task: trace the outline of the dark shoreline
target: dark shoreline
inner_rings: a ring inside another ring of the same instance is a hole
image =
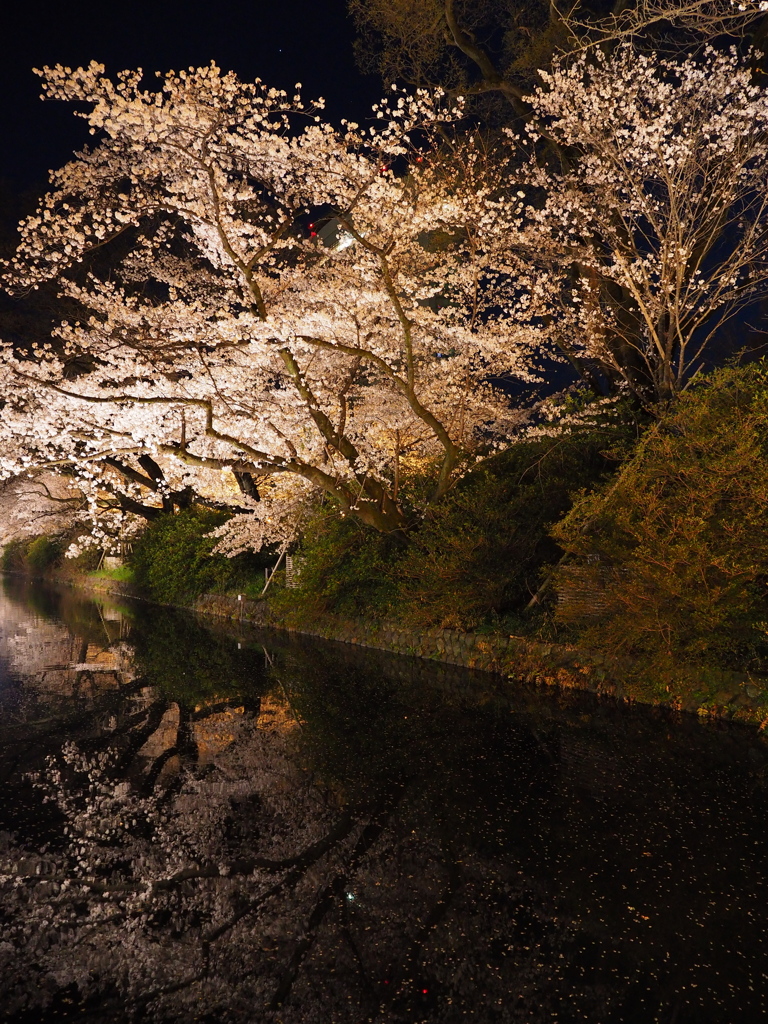
[[[213,617],[259,628],[274,629],[450,665],[517,681],[584,692],[622,702],[669,709],[696,717],[702,722],[735,722],[755,729],[768,740],[768,681],[742,673],[708,669],[708,687],[715,690],[714,696],[704,701],[671,693],[666,699],[652,699],[631,684],[631,664],[611,663],[596,654],[571,645],[544,642],[524,637],[484,633],[467,633],[446,629],[409,630],[395,623],[350,620],[331,615],[317,616],[311,622],[276,618],[265,601],[223,595],[202,595],[190,605],[180,606],[203,617]],[[80,577],[48,580],[89,592],[145,600],[131,585]]]

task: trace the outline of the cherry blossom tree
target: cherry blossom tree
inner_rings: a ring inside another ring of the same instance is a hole
[[[442,123],[459,115],[423,92],[379,106],[380,127],[331,129],[311,105],[209,67],[164,78],[159,92],[142,90],[138,71],[111,82],[100,68],[45,71],[46,95],[86,103],[98,144],[58,172],[38,213],[27,220],[7,279],[21,290],[53,277],[90,317],[64,323],[30,358],[4,348],[3,471],[65,466],[91,496],[91,509],[159,513],[200,495],[237,509],[220,542],[228,554],[295,534],[311,496],[326,493],[340,509],[381,531],[403,533],[419,514],[409,480],[428,480],[426,503],[440,499],[474,460],[513,438],[527,417],[487,382],[506,374],[535,381],[534,363],[551,342],[596,386],[625,386],[649,409],[659,411],[686,385],[724,324],[758,298],[768,275],[766,223],[768,100],[743,57],[712,50],[683,61],[638,55],[628,46],[558,63],[528,100],[534,115],[523,138],[510,134],[506,159],[488,153],[472,130],[451,139]],[[557,170],[535,143],[545,135],[563,161]],[[106,269],[99,261],[109,245],[117,254]]]
[[[538,120],[528,130],[534,138],[543,131],[568,155],[562,174],[532,162],[527,175],[532,197],[527,210],[527,258],[540,268],[532,308],[548,319],[562,349],[586,372],[597,367],[606,379],[624,382],[647,407],[662,408],[690,379],[723,326],[760,297],[768,279],[768,96],[750,68],[749,59],[709,49],[701,56],[675,62],[637,54],[627,44],[608,57],[599,53],[556,65],[530,99]]]
[[[274,490],[282,499],[319,490],[334,497],[340,508],[382,531],[401,531],[410,524],[401,489],[409,470],[432,478],[429,501],[442,497],[477,454],[510,435],[525,417],[486,382],[490,371],[534,378],[527,358],[540,342],[540,331],[515,321],[513,279],[497,272],[493,257],[520,205],[498,202],[499,171],[493,176],[481,147],[448,147],[434,131],[461,111],[441,109],[439,96],[398,96],[378,109],[381,127],[364,130],[350,123],[337,133],[299,100],[208,67],[165,77],[157,93],[140,89],[141,72],[124,72],[115,86],[95,63],[85,70],[45,69],[45,95],[91,105],[87,118],[100,142],[54,175],[52,191],[22,227],[22,243],[7,276],[18,290],[55,276],[66,294],[91,311],[89,320],[62,324],[53,343],[39,346],[33,361],[5,350],[6,405],[3,422],[6,473],[29,464],[69,464],[103,488],[106,470],[147,489],[146,459],[175,482],[163,485],[164,498],[199,482],[200,471],[225,471],[252,512]],[[122,258],[101,274],[95,252],[110,244]]]
[[[86,504],[85,496],[69,477],[47,471],[33,476],[25,474],[5,481],[0,487],[0,546],[17,539],[43,534],[59,534],[67,530],[82,512]]]

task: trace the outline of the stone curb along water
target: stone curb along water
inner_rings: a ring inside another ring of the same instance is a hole
[[[265,601],[219,595],[202,595],[191,606],[196,613],[238,620],[262,627],[275,628],[409,656],[433,660],[466,668],[493,673],[513,680],[585,691],[626,701],[670,706],[675,710],[696,714],[703,719],[726,719],[756,726],[768,736],[768,681],[733,672],[709,670],[710,684],[716,683],[715,695],[703,702],[694,698],[683,699],[672,693],[666,700],[644,700],[635,696],[619,676],[629,672],[630,665],[610,664],[598,654],[569,645],[543,642],[524,637],[461,632],[449,629],[412,630],[390,622],[367,622],[328,615],[318,616],[311,621],[294,622],[276,617]]]
[[[226,595],[207,594],[199,597],[187,608],[201,615],[233,620],[269,629],[278,629],[407,656],[428,659],[465,668],[492,673],[512,680],[584,691],[625,701],[670,707],[674,710],[695,714],[704,720],[730,720],[757,727],[768,741],[768,680],[734,672],[709,670],[710,684],[716,675],[717,689],[713,696],[703,702],[694,698],[685,699],[672,693],[664,700],[644,699],[633,694],[620,676],[629,674],[631,664],[609,663],[598,654],[569,645],[543,642],[524,637],[493,634],[466,633],[449,629],[411,630],[394,623],[351,620],[325,614],[310,621],[294,622],[276,617],[265,601]],[[133,585],[82,579],[61,581],[88,591],[141,599]]]

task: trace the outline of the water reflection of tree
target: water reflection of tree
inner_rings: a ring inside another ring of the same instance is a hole
[[[137,627],[133,635],[136,669],[144,675],[168,697],[177,697],[188,703],[229,694],[236,696],[248,691],[263,679],[265,658],[261,648],[255,649],[226,635],[208,628],[185,612],[145,605],[135,607],[134,614]]]
[[[67,822],[69,845],[52,845],[38,858],[8,850],[21,883],[6,892],[6,906],[24,923],[6,928],[5,940],[17,948],[4,968],[10,1006],[30,1000],[30,976],[39,994],[77,984],[80,997],[141,1010],[150,1008],[155,1019],[185,1019],[194,1007],[221,1020],[250,1019],[255,1006],[262,1018],[285,1021],[458,1020],[481,993],[490,1020],[547,1020],[563,996],[556,978],[558,954],[572,939],[572,926],[554,913],[543,890],[520,873],[510,852],[517,820],[547,763],[521,734],[511,738],[492,714],[468,717],[433,697],[414,707],[381,678],[370,683],[289,653],[275,667],[272,683],[292,700],[270,698],[265,716],[260,703],[201,706],[176,715],[176,736],[154,760],[141,755],[175,702],[162,687],[132,694],[144,701],[104,736],[68,748],[39,780]],[[189,728],[200,713],[227,735],[216,753],[201,764]],[[457,736],[457,719],[472,721],[464,742],[445,747],[445,730]],[[503,775],[514,770],[523,796],[510,804]],[[510,973],[518,990],[514,1006],[509,1006]],[[292,727],[296,707],[306,728]],[[590,990],[585,1006],[604,998]],[[471,755],[483,739],[486,755]],[[173,757],[174,772],[160,778]]]
[[[186,617],[156,613],[134,634],[141,672],[120,706],[92,705],[102,723],[59,756],[38,784],[48,786],[56,813],[45,840],[24,850],[5,840],[0,977],[9,1014],[28,1012],[35,997],[61,1010],[63,998],[74,999],[82,1018],[186,1020],[416,1024],[465,1020],[596,1022],[733,1020],[732,1007],[709,1000],[706,1018],[676,1002],[675,980],[652,960],[677,941],[678,920],[660,923],[645,947],[641,931],[628,928],[625,888],[648,846],[658,846],[653,805],[666,784],[648,774],[659,762],[646,756],[649,745],[667,742],[657,728],[596,721],[603,712],[523,701],[514,714],[503,700],[477,705],[460,673],[437,674],[401,659],[346,657],[341,647],[305,647],[294,640],[273,638],[269,654],[232,636],[193,629]],[[589,862],[611,850],[608,836],[589,836],[596,822],[622,820],[631,837],[631,807],[643,812],[637,849],[622,849],[622,864]],[[589,907],[589,876],[596,870],[614,872],[614,884],[598,919],[578,919]],[[647,794],[622,809],[627,765]],[[697,872],[713,889],[718,862],[701,851]],[[693,887],[680,898],[679,916],[698,908]],[[694,778],[674,796],[682,805],[702,780]],[[684,780],[690,766],[680,744],[675,771]],[[229,685],[239,673],[248,680],[244,692]],[[702,951],[692,946],[686,971]]]
[[[110,597],[101,601],[96,601],[69,587],[41,586],[39,582],[23,576],[1,575],[0,580],[3,596],[27,618],[37,616],[41,620],[58,623],[65,626],[73,634],[95,643],[113,642],[121,638],[120,625],[123,617],[131,618],[131,607],[118,598]],[[120,613],[120,617],[105,618],[103,611],[106,602],[108,607]]]
[[[52,841],[40,851],[6,850],[7,886],[4,975],[8,1004],[20,1011],[33,998],[30,983],[43,1000],[76,984],[81,998],[151,1009],[156,1018],[181,1019],[196,1006],[222,1020],[246,1018],[256,1005],[266,1020],[429,1019],[439,995],[443,1011],[475,982],[466,955],[476,940],[482,958],[495,941],[501,966],[522,926],[529,941],[516,953],[522,989],[534,987],[542,947],[560,943],[568,925],[555,923],[543,897],[503,862],[503,837],[492,834],[494,791],[481,808],[460,747],[447,764],[429,764],[447,723],[436,701],[413,710],[412,729],[396,694],[381,680],[359,687],[354,708],[347,703],[352,680],[342,671],[328,687],[327,666],[288,656],[276,659],[270,701],[222,699],[192,705],[179,690],[201,652],[189,645],[187,665],[149,689],[139,679],[111,729],[67,747],[37,780],[66,822],[67,842]],[[457,808],[446,819],[434,814],[435,784],[455,790]],[[145,755],[171,710],[175,716],[162,750]],[[202,760],[194,726],[205,720],[211,755]],[[214,656],[228,678],[227,647]],[[496,999],[502,1004],[507,980],[498,979]],[[183,623],[172,636],[179,645],[186,635]],[[151,638],[140,654],[149,665]],[[489,759],[499,753],[491,735]],[[306,728],[296,728],[296,707]]]

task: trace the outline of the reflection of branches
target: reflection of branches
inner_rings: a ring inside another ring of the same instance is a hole
[[[355,821],[349,813],[345,813],[334,828],[322,839],[296,857],[278,861],[255,858],[233,864],[223,870],[218,866],[211,865],[208,869],[186,869],[170,879],[157,881],[151,889],[154,893],[194,878],[228,877],[237,874],[250,875],[256,870],[278,871],[290,867],[288,873],[279,881],[250,900],[226,921],[204,933],[201,941],[203,969],[175,984],[156,989],[142,995],[138,1002],[138,1006],[145,1006],[160,996],[174,993],[190,987],[208,976],[210,968],[210,946],[228,934],[233,928],[247,917],[256,913],[275,896],[288,894],[300,882],[307,870],[350,833]],[[300,963],[300,958],[296,965],[296,972]]]
[[[348,904],[346,900],[341,900],[341,918],[340,933],[343,940],[351,951],[359,975],[368,996],[373,1002],[377,1002],[377,994],[372,979],[364,962],[359,946],[352,933],[349,918]]]
[[[185,868],[168,877],[148,882],[106,882],[88,878],[78,879],[78,886],[105,897],[112,895],[119,899],[130,893],[140,893],[146,899],[163,892],[168,892],[182,887],[186,882],[251,876],[256,870],[271,874],[288,873],[265,892],[260,893],[236,914],[204,935],[204,941],[210,944],[225,934],[246,916],[256,911],[271,897],[294,887],[307,871],[335,846],[350,834],[354,826],[354,817],[346,810],[331,830],[320,840],[312,844],[300,854],[282,859],[255,857],[238,859],[228,864],[210,863]],[[16,872],[15,876],[33,883],[44,882],[64,882],[66,875]],[[71,897],[71,902],[76,903],[82,896],[76,894]]]
[[[314,943],[320,926],[338,898],[343,894],[349,877],[381,835],[392,812],[406,791],[406,783],[401,783],[390,790],[384,797],[361,834],[344,868],[326,886],[320,895],[309,917],[301,938],[297,944],[289,962],[283,972],[269,1006],[270,1010],[277,1010],[288,997],[298,974],[302,962]]]
[[[146,742],[157,730],[165,713],[169,710],[170,705],[167,701],[156,700],[150,708],[144,725],[133,732],[125,749],[119,757],[114,767],[115,774],[120,775],[129,767],[138,751],[143,747]]]
[[[186,978],[174,983],[156,988],[144,993],[136,1002],[136,1009],[140,1009],[146,1006],[153,1001],[162,996],[172,995],[185,990],[205,979],[208,974],[207,960],[204,969]]]

